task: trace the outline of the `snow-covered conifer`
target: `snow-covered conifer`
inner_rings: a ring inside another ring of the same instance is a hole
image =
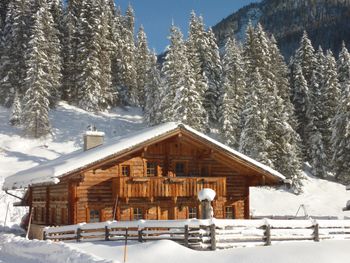
[[[247,84],[250,88],[246,102],[245,109],[244,108],[245,121],[241,135],[239,145],[239,151],[247,155],[256,160],[268,165],[272,166],[272,162],[268,158],[268,154],[267,150],[268,142],[266,137],[267,121],[267,115],[266,108],[262,105],[261,101],[261,97],[264,96],[262,87],[263,85],[260,73],[259,73],[257,69],[252,74]]]
[[[22,111],[22,107],[21,104],[20,99],[17,92],[16,91],[15,95],[11,110],[11,113],[9,121],[10,121],[10,124],[15,126],[20,124],[21,115]]]
[[[27,68],[27,75],[25,82],[27,90],[23,99],[23,112],[21,120],[27,136],[35,137],[36,138],[47,135],[50,131],[50,126],[48,113],[49,111],[49,90],[50,84],[47,71],[50,64],[46,51],[44,53],[46,43],[45,28],[45,24],[47,17],[48,9],[45,3],[43,2],[33,17],[34,21],[32,35],[28,45],[29,45],[26,62]]]
[[[139,30],[137,35],[136,58],[137,64],[136,62],[137,83],[137,87],[135,96],[137,96],[137,105],[141,106],[143,109],[145,106],[145,95],[146,97],[145,91],[146,93],[145,88],[148,76],[150,65],[150,53],[148,47],[146,34],[144,30],[142,25]]]
[[[223,77],[222,86],[219,91],[220,94],[218,106],[218,112],[221,136],[223,137],[223,142],[228,145],[234,148],[238,148],[239,144],[240,134],[242,126],[241,117],[244,104],[245,80],[244,64],[243,63],[240,49],[234,40],[229,38],[225,46],[225,50],[222,65],[223,63]]]
[[[350,80],[348,80],[342,84],[343,91],[339,105],[337,109],[337,113],[332,122],[332,136],[331,140],[333,151],[333,156],[332,161],[333,167],[333,171],[337,180],[343,183],[350,183]]]
[[[337,66],[338,78],[341,88],[342,92],[343,91],[345,87],[342,86],[346,85],[350,79],[350,56],[349,52],[346,47],[344,43],[343,42],[342,48],[339,54],[339,57],[337,62]]]
[[[9,3],[5,26],[3,33],[3,47],[0,66],[0,103],[6,106],[10,106],[12,104],[16,90],[21,98],[23,96],[26,90],[24,81],[26,74],[25,54],[28,46],[29,34],[28,28],[30,8],[28,1],[18,0],[14,0]]]
[[[162,113],[158,111],[158,107],[160,103],[160,97],[162,82],[160,74],[160,71],[158,67],[157,58],[156,54],[150,54],[150,66],[148,69],[147,76],[145,84],[145,119],[148,125],[151,126],[157,123],[157,115],[162,114]]]
[[[171,26],[170,43],[164,64],[162,69],[165,81],[165,87],[162,94],[162,99],[160,109],[163,114],[161,122],[168,121],[180,121],[190,125],[196,129],[204,131],[206,124],[205,114],[200,97],[199,93],[195,86],[194,75],[187,58],[186,53],[186,48],[182,34],[178,28],[174,26]]]

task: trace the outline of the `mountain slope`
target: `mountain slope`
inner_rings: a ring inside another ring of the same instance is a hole
[[[330,49],[337,55],[339,51],[343,40],[350,47],[350,25],[348,21],[350,14],[350,1],[342,0],[287,0],[283,1],[277,0],[264,0],[264,1],[246,6],[221,21],[216,25],[212,27],[221,47],[224,43],[226,38],[233,32],[238,40],[243,40],[246,27],[250,20],[254,24],[260,22],[266,31],[273,34],[277,40],[279,46],[283,55],[288,59],[293,53],[298,46],[303,31],[306,30],[315,47],[321,46],[325,49]]]

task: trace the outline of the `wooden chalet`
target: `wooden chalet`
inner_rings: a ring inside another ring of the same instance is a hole
[[[279,173],[185,125],[176,123],[167,123],[138,132],[90,149],[102,142],[101,134],[87,134],[85,140],[86,150],[75,152],[6,178],[3,189],[8,190],[26,188],[27,190],[20,205],[29,206],[32,213],[32,223],[38,225],[61,225],[112,220],[134,220],[143,219],[156,220],[200,218],[201,213],[197,193],[204,188],[210,188],[216,191],[216,196],[213,202],[214,218],[249,218],[249,186],[275,185],[283,183],[285,178]]]

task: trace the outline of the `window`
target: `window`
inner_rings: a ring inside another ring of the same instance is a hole
[[[185,176],[185,164],[182,162],[177,162],[175,168],[176,177],[177,176]]]
[[[197,208],[195,207],[189,207],[189,218],[197,218]]]
[[[130,176],[130,166],[128,165],[122,165],[121,169],[122,171],[122,176]]]
[[[90,223],[99,222],[100,220],[100,212],[97,210],[90,210],[90,217],[89,221]]]
[[[209,170],[208,166],[203,166],[201,169],[201,175],[202,177],[206,177],[209,176]]]
[[[228,206],[226,207],[225,208],[225,218],[228,219],[234,219],[234,211],[232,206]]]
[[[134,208],[133,211],[133,220],[138,220],[143,219],[143,213],[141,208]]]
[[[155,162],[147,162],[147,170],[146,168],[147,174],[145,175],[150,176],[156,176],[157,174],[157,163]]]

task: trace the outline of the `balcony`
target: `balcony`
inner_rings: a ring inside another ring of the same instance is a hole
[[[196,196],[201,189],[206,188],[210,188],[216,191],[217,196],[226,196],[226,177],[118,177],[113,179],[113,193],[114,197],[124,198],[151,197],[191,197]]]

